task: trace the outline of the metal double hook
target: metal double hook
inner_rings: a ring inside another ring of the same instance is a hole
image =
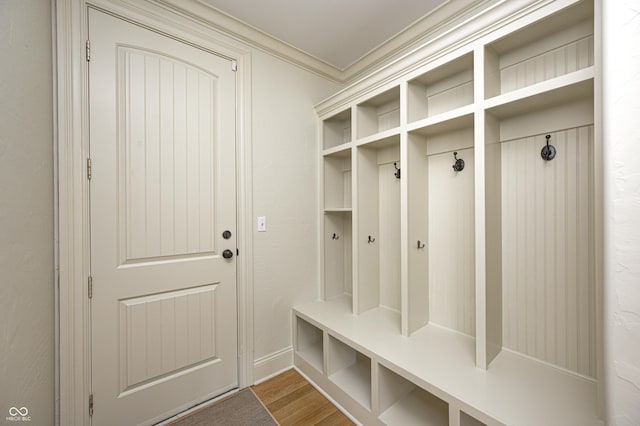
[[[546,145],[542,148],[541,153],[541,157],[546,161],[550,161],[554,159],[556,155],[556,148],[552,145],[549,144],[549,139],[550,141],[551,135],[549,134],[545,136],[546,140]]]
[[[394,176],[399,179],[401,178],[401,174],[400,167],[399,169],[396,162],[393,163],[393,164],[396,171],[394,172]]]
[[[457,156],[458,153],[456,152],[453,153],[455,161],[455,162],[452,167],[454,171],[459,172],[463,170],[465,166],[465,163],[463,159],[458,159]]]

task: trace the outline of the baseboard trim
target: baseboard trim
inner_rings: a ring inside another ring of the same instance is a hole
[[[258,384],[267,380],[293,367],[293,349],[291,346],[281,350],[260,358],[254,361],[253,376],[254,380],[254,384]]]

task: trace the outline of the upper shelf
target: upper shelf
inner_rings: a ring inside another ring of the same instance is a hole
[[[341,145],[335,146],[331,148],[325,149],[323,151],[323,157],[349,157],[351,154],[351,143],[346,143]]]
[[[473,127],[474,111],[473,105],[467,105],[462,107],[427,118],[417,121],[409,125],[408,130],[410,132],[421,134],[427,136],[457,130],[464,128]]]
[[[391,146],[399,144],[400,140],[400,128],[395,128],[388,130],[360,139],[355,142],[358,147],[369,147],[382,148]]]
[[[489,99],[485,103],[485,109],[498,118],[506,118],[563,104],[579,99],[593,98],[594,72],[593,66],[545,81]]]
[[[343,208],[337,207],[339,208],[325,208],[324,211],[326,213],[350,213],[352,212],[352,208],[350,207],[341,207]]]
[[[485,48],[485,98],[490,98],[544,82],[594,65],[594,38],[593,7],[591,2],[578,2],[577,4],[489,44]]]
[[[408,82],[408,122],[411,123],[428,118],[472,104],[474,100],[473,61],[473,51],[423,74],[413,79]]]
[[[357,105],[357,138],[360,139],[383,132],[387,130],[396,128],[400,126],[400,87],[396,86]]]
[[[323,121],[323,149],[327,150],[328,149],[347,144],[352,141],[352,130],[351,107]]]

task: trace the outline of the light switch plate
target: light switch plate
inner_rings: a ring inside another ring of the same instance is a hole
[[[257,231],[260,232],[266,232],[266,216],[261,216],[257,217]]]

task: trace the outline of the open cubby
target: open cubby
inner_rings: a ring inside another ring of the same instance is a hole
[[[408,82],[408,122],[413,122],[447,112],[473,103],[474,99],[473,62],[473,54],[469,53],[423,74],[413,79]]]
[[[328,378],[353,399],[368,410],[371,410],[371,359],[347,345],[332,336],[329,336],[328,369]]]
[[[399,87],[394,87],[357,105],[357,138],[359,139],[398,127],[400,124],[400,92]]]
[[[469,415],[463,411],[461,411],[460,414],[460,426],[487,426],[486,424]]]
[[[344,212],[325,212],[324,219],[324,298],[329,299],[343,295],[352,296],[352,215],[350,211]]]
[[[474,134],[472,120],[462,118],[453,123],[449,123],[447,132],[432,133],[430,128],[408,133],[408,225],[409,231],[408,264],[408,335],[428,323],[433,323],[475,337],[475,317],[474,182]],[[453,167],[457,159],[464,160],[464,169],[456,171]]]
[[[323,121],[323,148],[327,149],[351,142],[352,140],[352,128],[351,109],[347,109]]]
[[[447,402],[417,386],[403,377],[383,366],[378,364],[378,391],[380,419],[389,426],[407,426],[411,425],[438,426],[449,426],[449,408]]]
[[[323,206],[324,226],[323,230],[324,264],[324,298],[329,299],[343,295],[351,296],[352,292],[352,173],[351,147],[334,150],[324,155],[322,160],[323,174]]]
[[[518,115],[486,115],[487,146],[495,146],[501,162],[487,169],[487,197],[494,197],[494,227],[501,232],[487,232],[488,244],[498,249],[492,253],[501,253],[501,258],[487,259],[488,271],[492,269],[496,280],[488,280],[487,285],[499,284],[492,299],[487,300],[503,313],[500,321],[487,329],[503,328],[494,332],[497,345],[587,377],[596,378],[596,331],[594,323],[596,300],[594,213],[594,153],[593,100],[585,98]],[[555,158],[548,161],[542,158],[541,151],[548,141],[556,150]],[[488,175],[492,169],[494,177]]]
[[[588,1],[581,1],[572,6],[489,44],[485,48],[485,97],[489,98],[523,88],[589,67],[594,65],[594,33],[593,4]]]
[[[297,334],[296,343],[296,353],[309,364],[320,372],[324,372],[323,361],[323,331],[306,321],[296,316],[296,330]]]
[[[357,314],[378,307],[388,308],[396,311],[400,310],[400,183],[401,172],[399,136],[357,147],[357,179],[360,184],[357,196],[357,238],[359,285],[355,305]]]
[[[324,156],[324,207],[325,211],[338,211],[351,209],[352,205],[352,179],[351,150],[349,149]]]

